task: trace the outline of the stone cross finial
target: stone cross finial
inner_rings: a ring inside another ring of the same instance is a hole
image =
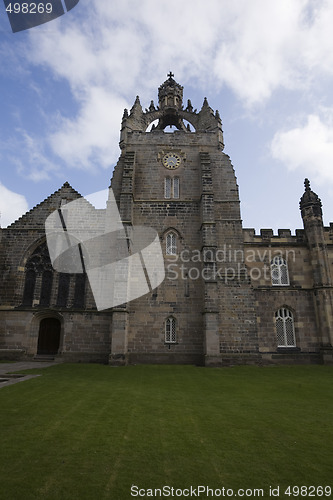
[[[174,74],[170,71],[168,75],[167,75],[169,78],[170,79],[175,76],[174,75]]]

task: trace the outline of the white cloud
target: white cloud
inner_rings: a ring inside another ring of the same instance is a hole
[[[171,68],[184,83],[194,78],[205,86],[213,82],[221,86],[226,83],[245,103],[251,104],[268,98],[275,89],[281,86],[292,88],[304,85],[304,68],[312,66],[314,58],[320,68],[323,64],[328,70],[327,57],[323,57],[318,39],[324,44],[328,53],[332,47],[331,30],[326,18],[332,18],[332,8],[321,1],[309,14],[312,3],[306,0],[285,0],[275,3],[264,0],[241,0],[232,3],[225,0],[184,0],[180,2],[176,0],[142,0],[139,4],[132,0],[116,1],[112,3],[95,0],[92,4],[95,14],[92,22],[99,25],[98,36],[94,38],[94,30],[88,30],[89,46],[88,61],[93,51],[98,70],[94,75],[112,75],[112,81],[133,89],[142,88],[146,84]],[[103,70],[98,63],[105,57]],[[130,61],[130,65],[124,65],[124,53],[126,61]],[[143,78],[137,82],[137,75]]]
[[[24,130],[22,129],[17,129],[18,134],[21,136],[15,154],[16,154],[18,150],[24,151],[24,156],[22,157],[15,156],[11,158],[12,162],[17,168],[20,174],[27,178],[36,182],[44,180],[48,180],[51,178],[51,174],[58,173],[59,169],[49,158],[49,157],[45,151],[45,139],[42,137],[34,137]]]
[[[240,0],[234,3],[227,0],[158,0],[113,0],[92,0],[88,2],[82,1],[76,9],[48,25],[42,30],[30,30],[26,55],[32,63],[51,70],[54,77],[68,82],[74,99],[79,107],[76,115],[60,119],[56,130],[44,132],[55,153],[70,165],[85,169],[94,169],[98,163],[104,167],[115,161],[119,153],[118,147],[119,127],[122,111],[128,101],[132,104],[137,93],[141,95],[143,104],[149,102],[167,71],[172,70],[182,84],[195,81],[197,87],[219,90],[226,84],[247,107],[266,102],[277,89],[316,89],[324,76],[333,76],[333,40],[331,34],[333,19],[333,4],[323,0],[281,0],[275,3],[264,0]]]
[[[277,2],[270,2],[259,0],[237,2],[230,23],[226,28],[225,38],[219,46],[215,60],[214,70],[219,79],[224,82],[247,104],[261,102],[269,98],[273,91],[281,85],[288,88],[294,87],[297,80],[297,64],[295,68],[296,56],[299,52],[300,13],[305,2],[301,0],[294,1],[284,0]]]
[[[128,10],[122,19],[119,9],[124,7],[127,2],[120,3],[117,10],[117,2],[113,2],[111,10],[108,2],[93,2],[84,4],[84,18],[78,18],[69,13],[72,23],[58,23],[50,25],[49,30],[41,31],[31,29],[30,38],[30,46],[27,52],[30,61],[51,68],[57,78],[63,78],[68,81],[76,98],[83,99],[91,87],[98,87],[102,85],[107,89],[112,89],[122,95],[129,89],[133,89],[134,80],[138,71],[142,71],[141,63],[146,58],[148,50],[146,34],[142,34],[139,22],[135,23],[131,20],[134,9],[128,6]]]
[[[255,103],[268,98],[275,89],[281,86],[291,88],[298,87],[311,77],[305,73],[316,65],[317,70],[332,74],[333,60],[331,29],[333,17],[333,5],[323,1],[301,0],[270,2],[259,0],[231,2],[224,0],[181,0],[140,0],[116,0],[112,2],[105,0],[94,0],[89,3],[83,2],[74,14],[66,18],[67,23],[57,22],[44,31],[31,30],[31,45],[29,49],[29,58],[36,63],[50,67],[58,77],[67,79],[74,91],[79,93],[87,87],[104,85],[122,94],[147,86],[171,68],[185,82],[192,78],[205,82],[226,83],[245,103]]]
[[[275,134],[271,146],[271,151],[273,158],[281,161],[291,170],[301,169],[305,176],[313,177],[318,183],[333,182],[333,108],[330,113],[326,111],[326,115],[322,118],[316,114],[309,115],[305,124],[286,131],[280,131]]]
[[[0,220],[2,229],[7,226],[13,222],[27,212],[29,207],[26,199],[24,196],[11,191],[7,188],[0,182],[0,212],[1,216]]]
[[[119,155],[119,150],[118,145],[121,119],[123,111],[126,105],[125,101],[113,95],[102,88],[93,87],[89,89],[88,94],[81,104],[81,109],[79,115],[74,119],[62,119],[60,129],[49,137],[49,141],[55,153],[68,165],[83,169],[91,169],[100,166],[104,168],[110,167],[115,157]]]

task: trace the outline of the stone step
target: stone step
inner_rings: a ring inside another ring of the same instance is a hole
[[[56,360],[54,355],[35,355],[33,359],[35,361],[43,361],[48,362]]]

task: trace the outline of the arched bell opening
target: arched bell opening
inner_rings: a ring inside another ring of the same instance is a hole
[[[155,130],[163,131],[167,133],[171,133],[175,131],[180,130],[187,132],[196,132],[196,130],[192,123],[184,119],[182,119],[178,116],[170,115],[166,115],[159,119],[156,119],[150,123],[145,132],[151,132]]]
[[[157,118],[156,120],[152,121],[149,125],[146,130],[146,132],[150,132],[155,129],[158,125],[159,121]]]

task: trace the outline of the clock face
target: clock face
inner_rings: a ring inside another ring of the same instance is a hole
[[[166,168],[171,169],[175,169],[179,167],[181,160],[181,159],[177,154],[170,152],[166,154],[165,154],[163,158],[163,164]]]

